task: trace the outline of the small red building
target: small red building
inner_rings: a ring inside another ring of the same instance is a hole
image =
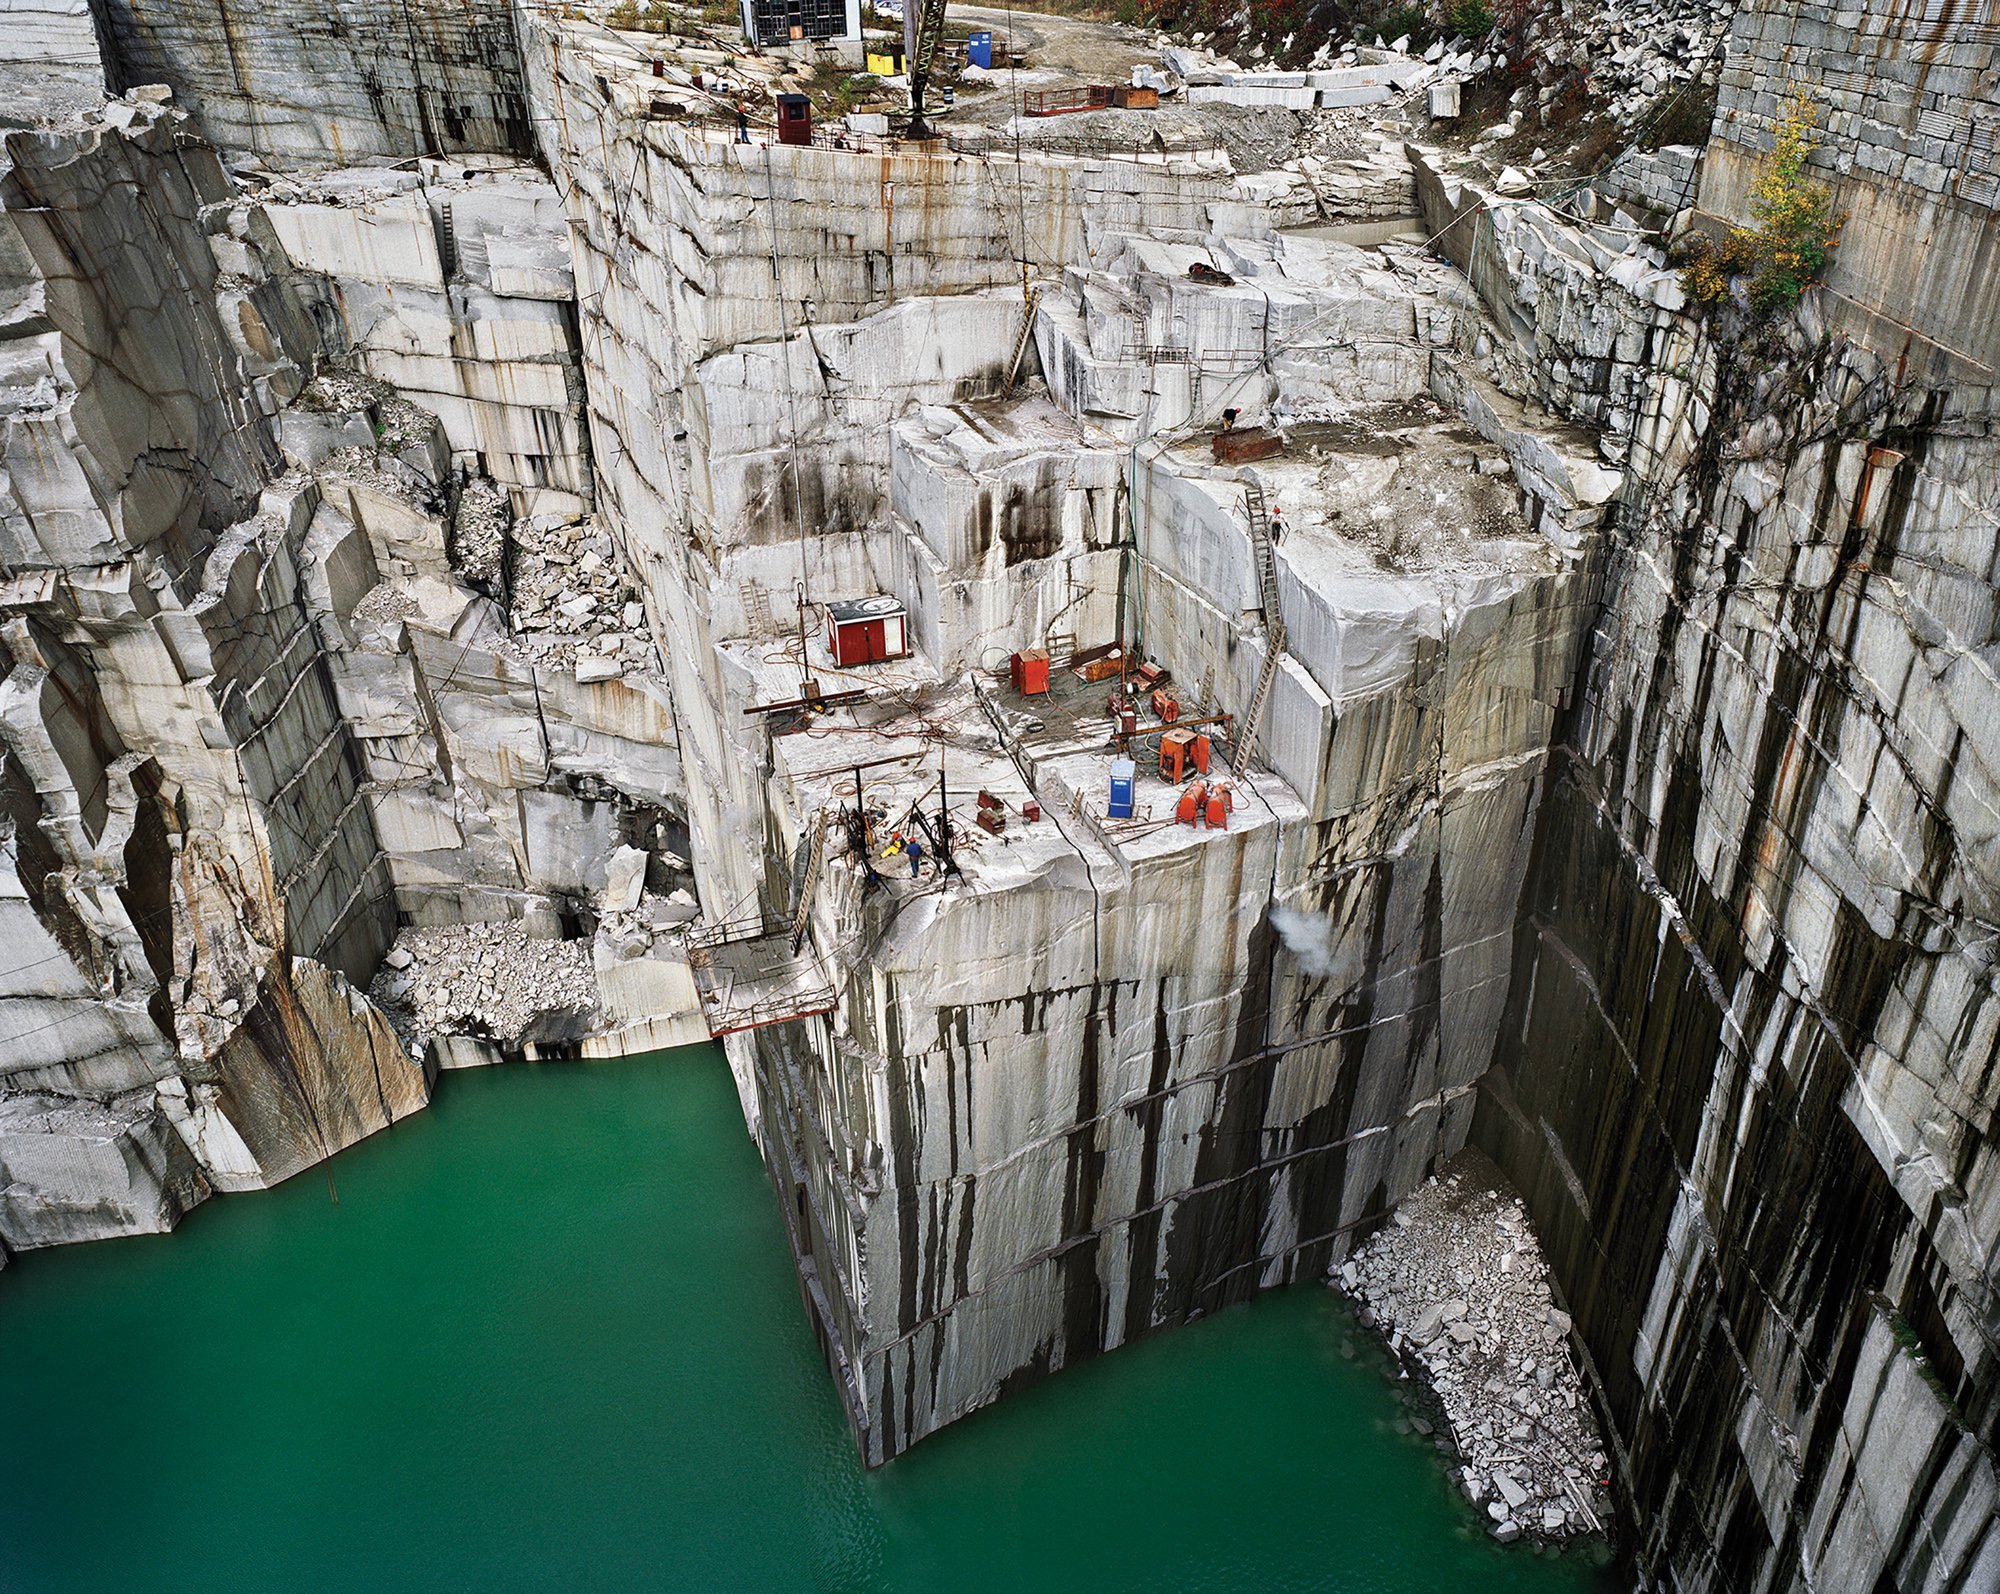
[[[780,142],[789,145],[810,145],[812,141],[812,125],[810,101],[805,95],[785,93],[776,96],[777,127]]]
[[[906,609],[893,597],[881,596],[866,599],[833,601],[827,605],[827,644],[836,664],[847,666],[905,657],[910,653]]]

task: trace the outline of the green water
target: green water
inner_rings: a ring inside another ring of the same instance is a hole
[[[0,1590],[265,1591],[529,1590],[1550,1591],[1599,1587],[1586,1563],[1492,1546],[1450,1492],[1423,1441],[1396,1432],[1399,1407],[1368,1356],[1342,1357],[1349,1326],[1328,1290],[1303,1286],[1097,1360],[953,1427],[874,1475],[862,1472],[805,1322],[778,1221],[718,1055],[705,1049],[618,1063],[505,1068],[446,1077],[434,1108],[334,1160],[337,1206],[317,1170],[271,1193],[211,1201],[173,1234],[30,1254],[0,1273]]]

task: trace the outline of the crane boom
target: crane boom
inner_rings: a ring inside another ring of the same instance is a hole
[[[907,134],[914,139],[930,136],[924,117],[924,97],[944,28],[946,0],[905,0],[905,54],[909,83],[911,118]]]

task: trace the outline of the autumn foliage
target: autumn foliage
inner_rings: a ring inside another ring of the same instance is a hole
[[[1813,150],[1818,108],[1808,89],[1794,89],[1777,124],[1775,145],[1752,187],[1749,203],[1752,228],[1732,228],[1721,241],[1705,236],[1695,239],[1682,254],[1682,283],[1691,300],[1712,305],[1730,298],[1734,284],[1742,281],[1751,309],[1768,314],[1790,308],[1826,271],[1844,216],[1834,215],[1828,187],[1806,176],[1806,163]]]

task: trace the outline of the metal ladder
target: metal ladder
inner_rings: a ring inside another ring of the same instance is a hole
[[[1285,628],[1282,620],[1272,620],[1267,627],[1267,651],[1251,701],[1232,743],[1230,762],[1231,772],[1240,775],[1247,771],[1255,752],[1261,724],[1285,648]]]
[[[759,638],[771,634],[774,628],[767,592],[761,584],[744,580],[739,587],[745,617],[748,637]]]
[[[824,862],[826,847],[826,811],[823,807],[817,815],[803,866],[797,882],[791,929],[792,950],[796,954],[803,944],[817,887]]]
[[[1011,396],[1032,333],[1035,313],[1041,290],[1037,287],[1025,291],[1022,318],[1009,363],[1002,391],[1002,397]]]
[[[441,205],[437,214],[437,242],[442,274],[448,280],[456,276],[459,270],[459,262],[455,223],[452,205],[448,197]]]
[[[1244,486],[1244,504],[1260,586],[1260,603],[1267,626],[1281,625],[1278,588],[1275,571],[1275,560],[1264,493],[1260,485],[1252,483]]]

